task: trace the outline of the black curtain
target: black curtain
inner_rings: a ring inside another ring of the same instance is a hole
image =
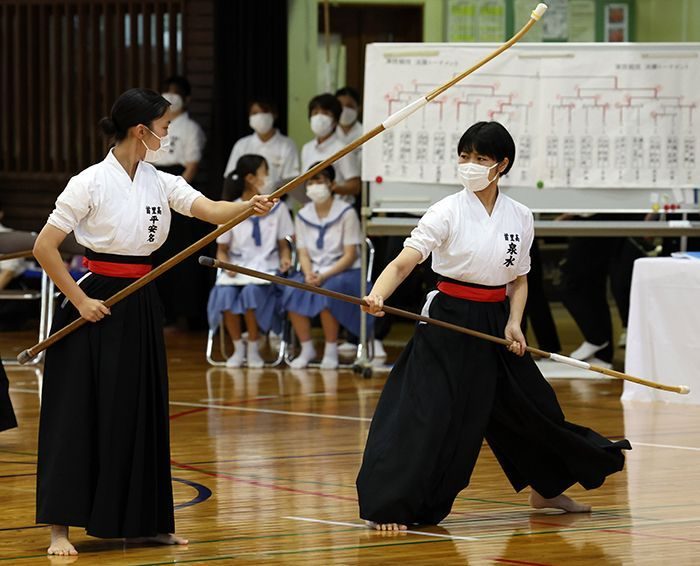
[[[287,96],[288,92],[287,69],[287,0],[249,0],[243,1],[217,0],[215,14],[216,52],[212,133],[212,186],[216,187],[216,179],[221,179],[231,150],[236,140],[251,133],[248,123],[247,106],[252,97],[263,96],[277,102],[279,115],[276,125],[285,134],[287,127]],[[220,193],[214,191],[214,197],[218,198]]]

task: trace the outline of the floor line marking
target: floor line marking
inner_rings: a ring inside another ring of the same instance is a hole
[[[330,521],[318,519],[293,516],[284,516],[283,519],[285,519],[338,526],[344,526],[363,529],[366,530],[375,530],[373,529],[369,529],[366,525],[355,523],[335,521]],[[454,540],[477,541],[481,539],[473,537],[450,535],[411,530],[405,530],[400,533],[419,535],[422,536]]]
[[[242,412],[251,412],[292,416],[299,416],[340,420],[346,420],[360,422],[371,422],[372,418],[355,417],[351,416],[289,411],[270,409],[264,409],[229,405],[197,403],[177,401],[170,401],[169,405],[211,409],[230,410]],[[634,445],[648,447],[673,449],[700,452],[700,447],[696,447],[638,442],[633,439],[629,441]],[[38,394],[37,390],[28,390],[12,387],[8,389],[13,392],[30,393]]]
[[[298,412],[273,409],[266,409],[236,406],[232,405],[209,404],[175,401],[170,401],[170,405],[213,409],[230,410],[244,412],[251,412],[292,416],[298,416],[319,418],[366,422],[371,422],[370,418],[359,417],[318,413]]]

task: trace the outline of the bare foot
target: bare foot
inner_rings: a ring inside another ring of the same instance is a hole
[[[51,525],[51,542],[47,552],[48,555],[61,556],[74,556],[78,554],[78,552],[68,539],[68,527],[60,525]]]
[[[146,537],[130,538],[126,539],[128,543],[149,543],[165,545],[188,545],[188,540],[174,534],[166,533],[160,533],[153,537]]]
[[[533,489],[530,494],[529,501],[530,505],[535,509],[552,508],[561,509],[569,513],[586,513],[591,511],[591,505],[579,503],[567,496],[563,494],[553,498],[545,498]]]
[[[403,531],[407,530],[407,526],[405,525],[394,523],[384,523],[386,524],[371,522],[373,521],[366,521],[367,526],[372,529],[380,531]]]

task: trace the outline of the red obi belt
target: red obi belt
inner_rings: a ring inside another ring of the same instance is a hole
[[[109,277],[137,279],[149,273],[152,269],[151,260],[150,256],[125,256],[113,254],[98,253],[90,250],[86,250],[86,255],[83,259],[83,266],[87,268],[91,273]]]
[[[437,289],[441,292],[452,297],[469,300],[477,302],[501,302],[505,300],[506,296],[506,286],[488,286],[475,284],[448,279],[441,279],[437,285]]]

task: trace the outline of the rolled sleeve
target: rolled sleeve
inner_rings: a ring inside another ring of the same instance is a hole
[[[84,217],[88,215],[93,206],[89,189],[76,177],[72,177],[65,188],[56,201],[54,209],[48,218],[47,223],[57,228],[67,234],[72,233]]]
[[[404,242],[404,247],[409,247],[418,251],[421,255],[420,263],[426,260],[433,250],[441,245],[445,240],[449,231],[449,218],[438,208],[432,206],[420,220],[417,226],[413,230],[410,235]]]
[[[175,211],[188,217],[192,217],[191,208],[195,200],[203,195],[201,192],[194,189],[180,176],[172,175],[158,170],[158,175],[165,189],[169,205]]]

